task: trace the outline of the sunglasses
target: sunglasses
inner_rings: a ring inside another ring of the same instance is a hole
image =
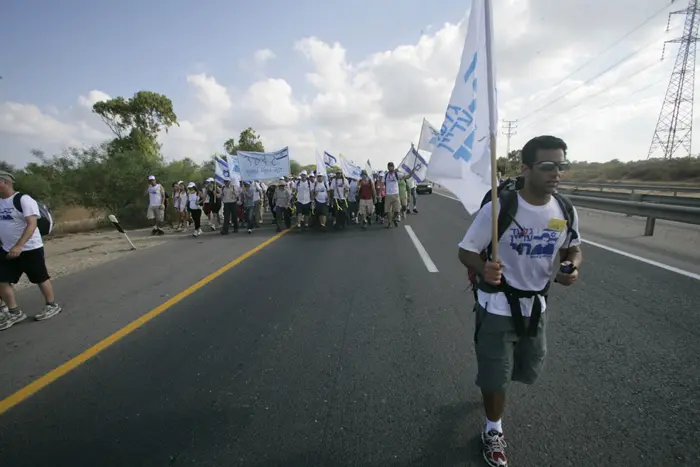
[[[536,163],[533,165],[541,171],[550,172],[556,169],[563,172],[570,168],[570,162],[568,161],[557,162],[553,161],[541,161]]]

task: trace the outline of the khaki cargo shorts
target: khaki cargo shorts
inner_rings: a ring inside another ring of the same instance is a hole
[[[164,208],[160,206],[149,206],[147,210],[147,219],[151,220],[155,219],[159,222],[162,222],[164,219]]]
[[[546,318],[547,312],[542,313],[538,325],[537,337],[517,337],[511,317],[489,313],[477,303],[475,309],[475,347],[477,358],[478,370],[476,380],[476,385],[486,392],[504,392],[511,380],[530,385],[534,383],[542,370],[547,351],[546,338]],[[530,320],[526,318],[526,330]]]

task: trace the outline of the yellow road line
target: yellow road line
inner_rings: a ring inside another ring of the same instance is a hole
[[[47,373],[4,399],[0,401],[0,414],[4,413],[68,373],[99,353],[139,328],[198,290],[248,258],[266,247],[290,231],[287,229],[273,236],[206,277],[174,296],[162,304],[143,315],[73,358]]]

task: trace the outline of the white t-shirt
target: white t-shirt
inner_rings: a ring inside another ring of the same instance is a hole
[[[154,185],[149,185],[148,189],[149,197],[149,202],[150,206],[159,206],[163,203],[162,195],[162,191],[161,193],[162,188],[160,184]]]
[[[320,203],[328,203],[328,191],[326,186],[324,182],[316,182],[314,186],[314,191],[316,192],[315,196],[315,200]]]
[[[417,187],[417,184],[416,180],[412,177],[411,176],[408,180],[408,186],[409,190]]]
[[[23,195],[21,199],[22,213],[15,209],[13,201],[15,195],[5,199],[0,199],[0,243],[4,251],[8,251],[15,245],[22,235],[26,227],[27,223],[24,217],[35,216],[40,217],[40,212],[37,202],[28,195]],[[29,240],[23,246],[21,251],[27,251],[37,249],[43,247],[43,242],[38,227],[33,233]]]
[[[342,179],[336,179],[333,183],[333,193],[334,199],[342,200],[346,199],[345,189],[347,186],[346,182]]]
[[[307,180],[302,180],[297,183],[297,201],[302,204],[309,204],[311,201],[311,193],[310,182],[307,178]]]
[[[349,199],[353,201],[355,201],[357,197],[357,193],[358,183],[356,180],[354,180],[350,182],[349,187]]]
[[[398,195],[399,193],[398,175],[396,171],[392,173],[387,173],[385,178],[386,190],[386,195]]]
[[[197,210],[202,208],[199,204],[199,194],[195,192],[196,193],[192,193],[188,194],[188,204],[190,209],[193,210]]]
[[[498,242],[498,257],[504,263],[503,274],[509,285],[520,290],[535,291],[542,290],[551,279],[559,264],[558,250],[563,247],[581,245],[580,236],[572,240],[565,223],[565,215],[553,197],[547,205],[537,206],[529,204],[518,193],[518,208],[515,218],[524,231],[513,222]],[[491,242],[491,202],[487,202],[477,214],[459,246],[465,250],[478,253],[484,250]],[[510,308],[503,292],[492,294],[477,290],[478,302],[491,313],[506,316],[511,316]],[[547,306],[542,297],[520,298],[523,317],[530,316],[534,299],[539,298],[542,304],[542,313]],[[574,208],[573,230],[579,233],[578,214]]]
[[[262,187],[258,181],[254,182],[254,194],[253,198],[254,202],[260,201],[261,199],[261,195]]]

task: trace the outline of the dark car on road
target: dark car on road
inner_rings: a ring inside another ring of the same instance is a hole
[[[431,195],[433,190],[433,186],[432,182],[427,181],[423,181],[425,182],[418,183],[416,189],[417,193],[420,194],[426,193]]]

